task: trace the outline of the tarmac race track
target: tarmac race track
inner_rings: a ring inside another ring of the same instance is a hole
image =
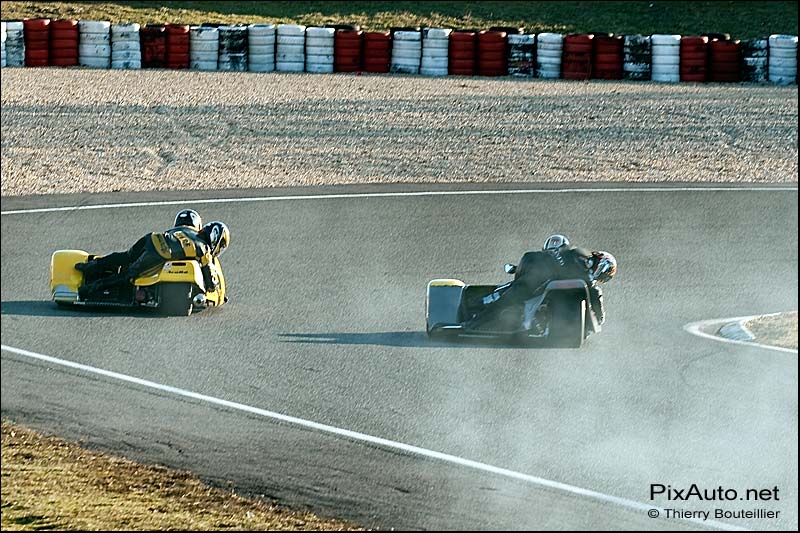
[[[772,530],[797,528],[797,355],[727,344],[690,335],[682,327],[692,321],[797,309],[797,184],[779,187],[648,185],[526,185],[489,195],[486,186],[389,186],[3,198],[2,228],[2,417],[137,460],[191,470],[210,482],[380,528],[425,529],[692,529],[730,526]],[[526,349],[471,343],[451,344],[429,341],[424,334],[424,299],[427,280],[451,276],[473,284],[505,281],[502,265],[535,248],[552,232],[564,232],[575,244],[613,252],[620,263],[618,276],[606,288],[607,324],[582,350]],[[58,248],[77,248],[101,254],[125,248],[146,232],[166,229],[179,207],[196,207],[205,220],[223,219],[232,229],[232,247],[222,259],[232,298],[226,307],[185,318],[164,318],[140,313],[61,310],[48,300],[49,255]],[[650,499],[651,483],[687,490],[694,482],[700,490],[735,489],[734,501],[671,501],[663,494]],[[664,518],[665,509],[697,511],[766,509],[780,514],[773,518],[718,518],[715,523]],[[19,210],[141,202],[128,207],[27,212]],[[746,501],[746,489],[770,489],[771,501]],[[649,507],[661,509],[660,519],[648,518]],[[46,362],[20,350],[57,358]],[[385,194],[430,190],[437,194]],[[274,412],[300,419],[278,420]]]

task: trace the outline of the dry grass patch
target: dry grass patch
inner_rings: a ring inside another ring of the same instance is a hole
[[[798,311],[782,313],[776,315],[766,316],[749,321],[745,324],[755,337],[755,341],[764,344],[798,350]]]
[[[58,438],[44,436],[28,428],[2,420],[2,530],[223,530],[358,530],[358,526],[337,520],[323,520],[310,513],[297,512],[261,501],[245,499],[229,492],[207,486],[190,473],[170,470],[163,467],[142,465],[125,459],[86,450],[77,445]]]
[[[528,1],[524,2],[476,1],[452,1],[418,2],[393,0],[365,1],[294,1],[251,2],[233,1],[219,2],[197,1],[165,2],[40,2],[2,1],[2,16],[3,20],[28,17],[72,18],[118,22],[159,23],[169,22],[195,24],[210,22],[230,24],[264,22],[318,25],[329,23],[357,23],[365,29],[376,30],[397,26],[438,26],[456,28],[487,28],[493,25],[525,26],[531,32],[555,31],[565,33],[604,31],[619,33],[674,33],[694,35],[706,32],[727,32],[738,38],[748,38],[777,33],[797,34],[798,3],[788,1],[735,1],[722,3],[718,1],[657,1]]]

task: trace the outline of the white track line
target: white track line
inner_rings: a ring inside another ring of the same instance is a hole
[[[299,418],[205,395],[198,393],[90,366],[5,345],[0,345],[3,350],[22,356],[91,373],[161,391],[260,416],[338,436],[420,456],[454,464],[561,491],[589,498],[644,513],[656,508],[665,517],[665,512],[663,508],[594,491],[514,471],[467,459],[394,441]],[[684,519],[684,521],[718,529],[742,531],[747,529],[716,521],[705,521],[698,519]]]
[[[193,200],[178,200],[109,204],[45,208],[0,211],[0,215],[90,210],[100,209],[173,205],[227,203],[256,202],[298,200],[316,200],[362,198],[420,197],[429,196],[458,196],[481,195],[591,193],[644,192],[714,192],[721,191],[736,192],[798,192],[797,187],[632,187],[616,187],[614,188],[581,188],[547,189],[491,190],[443,191],[426,191],[370,193],[304,195],[251,197],[245,198],[224,198]]]
[[[799,350],[762,344],[753,342],[730,339],[713,334],[708,333],[702,330],[713,326],[736,322],[742,324],[750,320],[767,316],[773,316],[781,313],[773,313],[765,315],[755,315],[716,319],[707,320],[689,323],[683,327],[686,331],[695,335],[721,342],[765,349],[788,353],[797,354]]]

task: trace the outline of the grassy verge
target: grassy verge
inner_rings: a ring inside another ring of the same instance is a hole
[[[746,323],[747,328],[752,332],[755,337],[755,342],[792,349],[798,349],[798,311],[783,313],[776,315],[763,317],[752,320]]]
[[[751,38],[776,33],[798,34],[798,3],[791,1],[583,1],[469,2],[465,1],[415,2],[382,0],[342,2],[336,1],[230,2],[36,2],[4,1],[0,7],[2,20],[30,17],[73,18],[119,22],[158,23],[174,22],[197,24],[204,22],[233,23],[267,22],[318,25],[326,23],[357,23],[365,29],[386,29],[392,26],[420,25],[459,28],[487,28],[493,25],[523,26],[530,32],[554,31],[564,33],[602,31],[626,34],[676,33],[690,35],[708,32],[726,32],[737,38]]]
[[[346,522],[321,519],[309,513],[296,512],[260,501],[248,500],[231,493],[207,486],[191,474],[154,466],[147,466],[109,455],[88,451],[75,444],[57,438],[44,436],[25,427],[2,420],[2,503],[1,530],[223,530],[354,530],[359,528]]]

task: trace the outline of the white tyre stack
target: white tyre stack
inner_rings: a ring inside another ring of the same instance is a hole
[[[536,36],[533,34],[515,34],[509,33],[507,37],[508,39],[508,74],[517,77],[533,77],[535,73],[535,67],[533,63],[536,44]]]
[[[276,28],[274,24],[252,24],[248,26],[248,70],[255,72],[271,72],[275,70],[275,56]]]
[[[334,48],[335,28],[309,27],[306,29],[305,50],[305,71],[311,73],[333,73],[334,69]]]
[[[652,53],[651,68],[651,79],[654,81],[676,83],[680,81],[680,47],[681,35],[656,34],[651,36],[651,49]]]
[[[305,69],[305,47],[306,27],[303,25],[279,24],[277,28],[277,41],[275,61],[275,70],[281,72],[303,72]]]
[[[22,21],[16,21],[12,22],[6,22],[6,66],[24,66],[25,60],[24,25]]]
[[[757,82],[762,83],[767,81],[768,77],[768,39],[752,39],[741,41],[740,45],[742,52],[742,71],[741,80],[747,82]]]
[[[219,31],[217,27],[195,26],[190,26],[190,68],[194,70],[214,71],[218,69],[219,49]]]
[[[537,76],[541,78],[556,79],[560,77],[563,46],[563,35],[556,33],[539,33],[537,37]]]
[[[84,67],[103,68],[109,68],[111,65],[111,23],[103,20],[82,20],[78,22],[78,64]]]
[[[7,30],[6,22],[0,22],[0,67],[7,67],[7,54],[6,50]]]
[[[427,76],[446,76],[448,73],[449,37],[453,29],[435,28],[424,28],[422,31],[422,48],[420,74]]]
[[[783,85],[788,84],[795,83],[797,75],[797,54],[798,36],[782,35],[774,34],[769,37],[769,52],[768,73],[770,82]]]
[[[111,68],[116,69],[141,69],[141,52],[139,32],[140,28],[139,24],[134,23],[132,24],[112,24],[111,29]]]
[[[650,36],[636,35],[625,35],[624,38],[623,74],[625,79],[636,80],[649,80],[651,77],[651,59],[652,53]]]
[[[219,60],[218,69],[221,71],[247,71],[248,54],[248,31],[246,26],[219,26]]]
[[[393,37],[392,53],[390,65],[390,72],[396,73],[415,74],[419,74],[422,54],[422,43],[420,31],[395,31]]]

